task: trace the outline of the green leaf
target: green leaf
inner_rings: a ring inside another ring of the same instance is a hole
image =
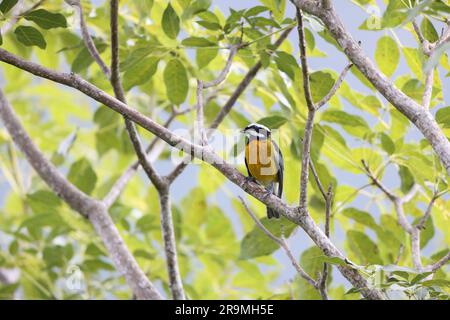
[[[414,176],[412,174],[409,168],[405,166],[401,165],[399,165],[399,173],[401,181],[401,190],[403,193],[407,193],[413,186],[415,182]]]
[[[361,263],[366,265],[373,264],[382,264],[382,261],[379,255],[379,250],[377,245],[365,234],[359,231],[349,230],[347,233],[347,240],[350,247],[353,252],[359,259]]]
[[[268,255],[279,249],[279,245],[267,236],[258,226],[255,226],[250,232],[246,234],[241,243],[241,247],[239,259],[248,259]],[[284,218],[278,219],[269,219],[266,217],[260,220],[263,225],[273,234],[279,238],[281,235],[282,228],[284,228],[284,234],[287,239],[296,227],[297,226]]]
[[[94,59],[87,48],[84,45],[83,47],[79,52],[73,61],[71,67],[71,71],[75,73],[79,73],[88,68],[94,61]],[[108,47],[106,43],[94,41],[95,44],[98,52],[100,53],[104,52],[107,47]]]
[[[411,284],[415,284],[418,283],[429,276],[430,275],[434,273],[430,272],[423,272],[425,273],[421,273],[416,276],[411,280]]]
[[[167,64],[164,71],[164,81],[166,88],[166,93],[170,101],[176,105],[180,105],[186,100],[189,88],[189,83],[186,69],[181,61],[177,59],[171,59]]]
[[[380,133],[380,135],[381,145],[384,151],[386,151],[387,154],[391,155],[395,153],[395,144],[392,140],[388,135],[384,133]]]
[[[445,107],[438,110],[436,114],[436,121],[440,124],[442,124],[444,128],[450,128],[450,106],[446,107]]]
[[[316,246],[312,246],[304,251],[303,252],[300,257],[300,264],[303,268],[305,272],[314,278],[323,271],[324,256],[322,251]],[[301,277],[298,281],[298,285],[296,289],[298,290],[299,298],[302,299],[315,300],[320,299],[320,294],[308,283]],[[331,276],[327,279],[331,282]]]
[[[277,65],[278,69],[279,69],[285,73],[293,80],[294,80],[295,76],[295,69],[299,67],[296,60],[292,55],[282,51],[278,51],[275,57],[275,61]]]
[[[196,52],[196,62],[198,66],[199,70],[207,66],[218,54],[218,48],[198,48]]]
[[[82,191],[88,194],[91,194],[95,187],[97,180],[97,176],[90,163],[87,159],[84,157],[73,163],[69,170],[68,177],[69,181],[71,182]]]
[[[328,72],[318,71],[311,74],[310,77],[311,92],[312,96],[314,102],[318,102],[327,95],[333,86],[335,82],[334,77]]]
[[[158,65],[160,59],[156,57],[148,57],[137,63],[126,71],[123,76],[124,89],[128,91],[130,89],[135,86],[143,84],[151,79],[154,74],[156,73]]]
[[[418,49],[414,48],[403,47],[402,50],[404,56],[409,67],[414,74],[417,79],[422,79],[422,63]]]
[[[339,110],[327,110],[322,116],[322,121],[330,122],[339,124],[344,126],[361,127],[368,129],[369,129],[369,127],[366,121],[361,117],[354,115],[349,114],[346,112]]]
[[[61,200],[53,193],[49,191],[45,190],[39,190],[26,196],[27,203],[35,214],[46,214],[52,212],[56,212],[58,208],[61,204]]]
[[[391,77],[394,73],[397,68],[398,64],[400,60],[400,53],[397,44],[392,38],[388,36],[383,36],[385,37],[380,38],[377,43],[377,47],[375,53],[375,60],[377,64],[381,70],[386,76]]]
[[[180,19],[171,5],[170,1],[163,13],[162,20],[161,25],[162,23],[162,28],[164,32],[168,37],[172,39],[176,39],[177,35],[179,34],[180,28]]]
[[[246,11],[244,14],[245,17],[249,17],[258,15],[261,13],[269,10],[270,9],[265,6],[261,6],[260,5],[256,6],[246,10]]]
[[[431,279],[433,280],[428,280],[421,283],[423,287],[424,286],[429,287],[433,286],[444,287],[450,287],[450,281],[445,279]]]
[[[18,0],[3,0],[0,5],[0,11],[4,14],[8,13],[13,7],[17,4]]]
[[[27,20],[32,21],[42,28],[47,29],[56,28],[60,27],[65,29],[67,26],[67,22],[65,16],[59,13],[53,13],[43,9],[40,9],[29,12],[23,16]]]
[[[220,24],[215,22],[203,21],[197,21],[195,22],[201,26],[202,26],[206,29],[214,31],[219,30],[222,28]]]
[[[362,211],[356,208],[350,207],[352,208],[347,208],[341,213],[345,216],[359,223],[369,227],[375,230],[376,228],[377,230],[378,226],[373,217],[368,213],[364,211]]]
[[[424,17],[421,23],[421,26],[420,26],[423,36],[431,43],[432,43],[436,42],[439,38],[439,36],[431,21],[428,18]]]
[[[404,93],[410,97],[418,102],[420,102],[421,101],[424,90],[424,86],[423,85],[419,80],[415,79],[410,79],[403,85],[402,90]]]
[[[277,129],[279,128],[287,122],[288,120],[287,118],[280,115],[274,115],[272,116],[266,117],[261,119],[256,122],[263,125],[264,125],[270,129]]]
[[[182,40],[181,44],[188,47],[209,47],[216,46],[216,44],[205,38],[197,37],[189,37],[183,40]]]
[[[42,49],[45,49],[47,44],[44,38],[40,32],[38,30],[33,27],[27,26],[20,26],[16,28],[14,32],[18,41],[22,43],[23,45],[28,46],[37,46]]]

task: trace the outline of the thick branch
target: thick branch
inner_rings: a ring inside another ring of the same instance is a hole
[[[179,269],[176,246],[175,233],[173,222],[171,205],[169,187],[167,187],[158,189],[161,210],[160,212],[162,233],[163,235],[164,248],[166,256],[166,261],[168,273],[170,291],[174,300],[185,300],[185,295]]]
[[[0,89],[0,115],[6,128],[17,146],[24,154],[30,164],[38,174],[56,194],[60,197],[73,209],[90,220],[99,236],[102,240],[110,255],[114,264],[119,272],[123,274],[128,284],[138,299],[160,299],[162,298],[158,291],[141,270],[126,246],[103,204],[81,192],[64,177],[57,170],[43,155],[32,141],[22,126],[11,108],[2,91]]]
[[[446,169],[447,173],[450,174],[450,143],[430,113],[401,91],[384,75],[376,68],[374,64],[365,54],[358,43],[354,40],[350,34],[346,29],[332,5],[329,9],[324,9],[316,1],[308,0],[293,0],[298,8],[306,12],[319,18],[330,32],[332,37],[336,40],[347,56],[362,73],[374,86],[392,105],[409,119],[422,133],[427,139],[440,159]],[[447,31],[443,38],[450,39],[446,36]]]
[[[145,151],[134,123],[125,116],[124,116],[126,128],[138,158],[139,162],[150,180],[155,186],[159,195],[161,207],[161,225],[164,242],[164,248],[165,252],[169,277],[169,284],[173,299],[178,300],[185,300],[184,291],[178,266],[174,229],[173,225],[168,184],[156,171],[147,157],[147,152]],[[118,20],[119,0],[110,0],[110,7],[111,45],[112,60],[111,65],[111,81],[115,94],[116,98],[126,104],[126,100],[122,84],[121,84],[119,68],[119,41]]]
[[[301,278],[302,277],[304,279],[312,286],[317,290],[320,288],[317,282],[304,271],[297,261],[297,260],[293,255],[284,237],[280,238],[277,237],[268,230],[261,222],[253,212],[248,206],[243,198],[239,197],[243,205],[247,212],[254,221],[259,229],[264,232],[267,236],[281,247],[285,252],[294,267]]]
[[[327,256],[345,258],[342,254],[326,236],[303,209],[294,208],[287,205],[279,198],[274,195],[267,196],[267,191],[259,185],[247,181],[246,177],[219,157],[213,151],[191,143],[185,139],[173,133],[162,126],[111,96],[74,74],[59,73],[45,68],[37,64],[25,61],[0,48],[0,60],[36,75],[77,89],[97,101],[128,118],[162,139],[170,145],[187,152],[209,163],[218,170],[233,183],[239,186],[245,191],[303,228],[311,238]],[[370,299],[383,299],[382,293],[375,289],[369,288],[366,280],[355,270],[348,266],[338,266],[341,272],[356,288],[361,288],[364,296]]]
[[[116,181],[113,186],[103,200],[104,204],[108,209],[115,202],[137,170],[140,166],[139,160],[137,160],[128,167]],[[151,163],[152,159],[158,158],[163,149],[160,148],[155,150],[155,148],[159,142],[164,143],[156,136],[148,146],[145,151],[147,155],[147,158]],[[173,113],[165,123],[163,127],[168,128],[169,126],[175,118],[177,114]]]
[[[237,101],[238,99],[247,88],[250,83],[256,76],[256,75],[262,66],[262,62],[258,61],[247,73],[229,98],[225,104],[221,109],[209,127],[209,129],[217,129],[218,127],[229,113]],[[188,165],[188,161],[183,161],[175,167],[171,173],[167,176],[167,180],[171,183],[181,174]],[[275,42],[273,46],[274,50],[279,47],[288,36],[291,31],[292,31],[293,27],[285,30]]]

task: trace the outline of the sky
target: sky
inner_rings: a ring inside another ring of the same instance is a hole
[[[365,12],[349,0],[333,1],[336,8],[344,23],[355,39],[363,41],[361,45],[368,56],[372,58],[375,51],[377,39],[386,34],[393,36],[392,31],[369,32],[357,29],[367,17]],[[316,43],[320,50],[330,54],[325,58],[309,58],[310,66],[313,71],[324,69],[342,70],[348,61],[345,55],[340,52],[317,36]],[[240,225],[239,218],[231,206],[230,196],[243,194],[242,190],[230,183],[226,183],[217,194],[210,198],[209,201],[216,203],[230,216],[238,236],[243,237],[243,231]],[[190,189],[185,187],[188,182],[197,179],[199,166],[191,165],[175,182],[172,188],[174,201],[176,202],[186,196]],[[217,6],[223,12],[227,13],[229,8],[238,9],[248,8],[260,4],[258,0],[213,0],[213,6]],[[284,266],[279,279],[273,284],[276,286],[286,282],[295,276],[295,272],[285,254],[279,250],[273,256]],[[295,256],[299,256],[303,250],[313,245],[312,241],[308,238],[302,230],[298,230],[294,236],[288,240]],[[333,171],[339,181],[352,181],[351,185],[363,185],[368,182],[365,177],[349,174],[337,169]],[[403,45],[407,46],[416,47],[417,43],[412,35],[405,31],[395,30],[396,36]],[[344,252],[343,242],[345,234],[338,226],[332,236],[332,241]],[[361,92],[369,93],[368,89],[359,82],[353,75],[349,74],[346,79],[350,86]],[[396,187],[399,183],[396,172],[391,169],[385,175],[389,178],[384,181],[389,187]],[[450,105],[450,94],[448,90],[450,83],[450,78],[444,78],[443,83],[445,105]],[[157,161],[156,166],[160,172],[167,172],[174,166],[166,161]],[[424,250],[425,255],[429,255],[440,242],[439,234]],[[410,72],[403,57],[394,76]],[[348,282],[335,270],[333,277],[335,281],[349,287]],[[343,101],[346,109],[354,113],[367,118],[361,111]],[[414,129],[407,133],[408,139],[417,140],[423,137]],[[353,204],[363,208],[368,199],[363,196],[359,196]],[[293,7],[288,0],[286,16],[295,16]],[[289,36],[293,44],[298,43],[297,32],[292,32]],[[0,182],[0,206],[2,202],[2,190],[7,187]],[[351,142],[349,146],[357,146],[357,144]],[[378,1],[379,5],[383,7],[382,1]],[[354,140],[341,131],[350,140]],[[93,1],[99,4],[104,1]],[[256,100],[252,103],[262,103]],[[373,206],[373,212],[378,210]]]

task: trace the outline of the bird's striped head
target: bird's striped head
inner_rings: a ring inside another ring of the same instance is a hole
[[[271,130],[267,127],[261,124],[255,123],[251,123],[253,124],[250,124],[241,131],[243,133],[250,138],[251,137],[262,139],[264,139],[269,138],[271,134]]]

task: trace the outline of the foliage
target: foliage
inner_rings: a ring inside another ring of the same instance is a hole
[[[285,200],[292,204],[298,203],[301,145],[307,111],[298,59],[297,38],[294,34],[275,51],[272,45],[282,31],[295,24],[287,1],[262,0],[243,9],[226,9],[209,0],[174,0],[170,1],[122,0],[120,19],[120,66],[129,105],[163,124],[173,109],[182,110],[195,104],[195,79],[213,80],[224,66],[230,46],[242,40],[248,45],[238,51],[230,75],[205,106],[205,122],[210,123],[241,80],[245,71],[261,60],[263,69],[220,127],[223,134],[241,128],[250,122],[258,122],[278,130],[279,144],[285,159]],[[411,130],[412,125],[397,111],[354,69],[330,103],[319,110],[313,135],[312,159],[325,186],[333,185],[332,236],[362,274],[370,279],[378,277],[377,284],[393,298],[448,299],[449,276],[445,268],[433,275],[417,274],[412,268],[409,236],[398,225],[394,209],[376,188],[362,188],[368,181],[361,164],[362,159],[400,195],[405,195],[415,183],[423,190],[404,206],[409,221],[419,220],[431,198],[433,187],[440,192],[448,189],[449,178],[427,142]],[[0,137],[0,268],[18,268],[20,277],[11,284],[0,285],[0,298],[62,299],[83,298],[131,298],[130,290],[114,268],[111,260],[92,227],[52,193],[30,168],[2,126]],[[181,271],[188,296],[193,299],[289,298],[292,287],[296,298],[317,299],[321,297],[303,280],[297,279],[290,263],[279,254],[278,247],[258,229],[237,200],[235,188],[208,165],[192,165],[173,187],[173,211]],[[77,93],[36,78],[2,63],[5,91],[34,141],[66,176],[84,192],[101,199],[135,158],[121,116]],[[17,1],[3,0],[0,5],[3,25],[18,18],[11,31],[2,34],[2,48],[56,70],[71,70],[112,94],[111,88],[80,38],[74,8],[61,1],[48,1],[21,16],[16,10]],[[375,7],[384,13],[376,20],[368,12],[360,28],[377,45],[371,56],[382,72],[414,99],[420,100],[424,89],[424,58],[419,45],[404,40],[396,34],[413,33],[410,21],[416,17],[425,36],[430,42],[439,35],[443,19],[450,11],[444,1],[386,1],[379,9],[375,0],[353,0],[361,8]],[[142,175],[136,174],[110,212],[127,245],[144,271],[168,294],[168,280],[163,252],[157,191]],[[308,55],[315,61],[311,76],[312,94],[316,103],[329,92],[346,62],[328,33],[315,19],[307,16],[306,34]],[[428,264],[442,257],[450,242],[450,197],[444,196],[437,200],[422,235],[423,261]],[[282,231],[295,250],[301,265],[315,278],[325,262],[335,265],[343,262],[325,259],[317,247],[304,248],[305,234],[286,221],[274,223],[264,218],[261,222],[279,236]],[[444,92],[450,73],[448,55],[444,50],[437,59],[431,107],[440,126],[450,139],[450,112],[448,92]],[[98,7],[94,1],[82,0],[87,22],[101,57],[110,61],[109,18],[108,1]],[[323,224],[325,205],[319,190],[311,177],[309,202],[312,216],[318,224]],[[333,299],[360,299],[358,291],[330,276],[329,293]],[[83,276],[83,286],[74,291],[67,286],[77,265]],[[192,128],[195,111],[177,117],[176,127]],[[158,161],[163,169],[171,168],[170,149],[166,146]],[[342,57],[332,70],[318,66],[336,56]],[[265,207],[250,198],[251,208],[263,218]],[[140,130],[148,143],[153,136]],[[246,172],[240,154],[239,168]],[[23,1],[28,9],[35,2]]]

